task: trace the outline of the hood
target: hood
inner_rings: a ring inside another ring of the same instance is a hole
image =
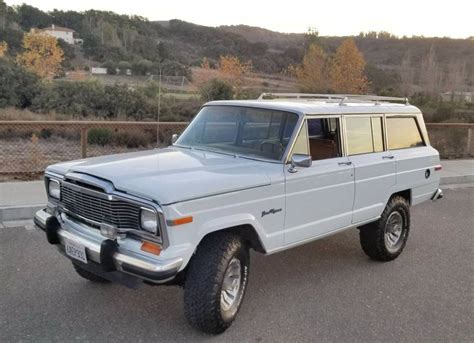
[[[276,164],[234,157],[227,155],[209,152],[170,147],[170,148],[98,157],[62,163],[51,166],[46,170],[63,175],[69,172],[78,172],[105,179],[113,183],[115,189],[139,196],[154,200],[163,205],[255,187],[269,185],[271,181],[265,170],[270,166],[275,167]]]

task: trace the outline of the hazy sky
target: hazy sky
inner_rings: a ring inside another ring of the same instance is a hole
[[[213,1],[209,0],[189,1],[169,0],[165,1],[125,0],[77,0],[73,1],[57,0],[5,0],[10,5],[16,5],[24,2],[44,10],[60,9],[81,11],[89,9],[107,10],[122,14],[137,14],[155,20],[179,19],[203,25],[211,26],[243,24],[262,27],[281,32],[305,32],[308,27],[316,27],[322,35],[354,35],[361,31],[382,30],[398,35],[447,36],[457,38],[465,38],[474,35],[474,0],[452,0],[448,1],[432,0],[402,0],[388,1],[378,0],[328,1],[306,0],[276,1],[241,0],[233,1]]]

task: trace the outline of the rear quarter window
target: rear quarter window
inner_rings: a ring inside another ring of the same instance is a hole
[[[423,140],[418,126],[414,117],[387,117],[386,121],[387,125],[387,132],[388,148],[392,150],[410,148],[422,146],[426,146]]]

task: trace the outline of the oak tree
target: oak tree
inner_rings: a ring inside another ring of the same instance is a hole
[[[296,67],[296,75],[301,91],[306,92],[325,92],[328,88],[328,72],[327,74],[328,59],[326,54],[320,46],[316,44],[311,44],[308,49],[305,55],[301,66]]]
[[[38,34],[31,32],[33,33],[25,33],[23,40],[23,44],[24,52],[17,55],[17,62],[22,65],[28,70],[29,70],[43,78],[51,78],[57,75],[61,68],[61,63],[64,59],[62,50],[58,45],[56,38],[43,34]]]
[[[337,50],[332,62],[330,70],[331,82],[331,87],[333,91],[340,93],[351,93],[358,94],[366,92],[368,87],[368,78],[364,75],[365,61],[363,55],[358,49],[353,39],[345,39]]]
[[[8,49],[8,44],[6,42],[0,41],[0,58],[5,56]]]

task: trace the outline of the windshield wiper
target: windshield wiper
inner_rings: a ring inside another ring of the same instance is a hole
[[[207,151],[209,152],[222,154],[235,157],[239,157],[239,155],[231,153],[221,151],[217,150],[214,150],[206,148],[202,148],[194,146],[190,148],[201,151]]]

